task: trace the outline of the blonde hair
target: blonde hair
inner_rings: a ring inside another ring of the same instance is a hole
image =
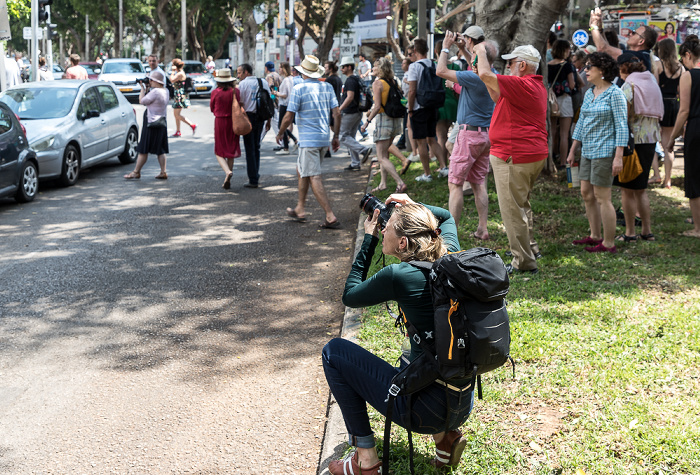
[[[423,205],[414,203],[396,207],[393,213],[396,217],[393,224],[394,229],[399,237],[406,237],[407,243],[405,250],[397,250],[396,254],[403,263],[414,260],[433,262],[448,252],[440,233],[439,222],[431,211]]]
[[[394,77],[392,62],[384,57],[376,59],[375,63],[379,69],[379,78],[386,80],[392,80]]]

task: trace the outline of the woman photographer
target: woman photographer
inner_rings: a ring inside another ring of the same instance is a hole
[[[141,170],[147,160],[149,153],[156,155],[162,172],[157,175],[155,179],[167,179],[166,166],[166,154],[169,153],[166,118],[167,106],[169,99],[169,94],[165,86],[166,79],[160,71],[153,71],[149,77],[149,84],[140,83],[141,89],[139,99],[139,103],[146,106],[144,114],[141,137],[136,149],[138,155],[134,171],[124,176],[125,179],[139,179]]]
[[[434,330],[433,307],[426,272],[408,263],[414,260],[433,262],[444,254],[460,250],[454,219],[446,209],[414,203],[406,194],[392,194],[385,203],[393,201],[397,204],[383,231],[382,252],[396,257],[402,262],[387,266],[368,279],[367,275],[379,238],[378,209],[364,221],[365,237],[347,278],[342,302],[351,308],[364,307],[392,300],[396,301],[405,317],[421,332]],[[324,348],[322,356],[325,374],[330,388],[342,412],[351,444],[357,448],[344,459],[332,462],[328,468],[332,475],[348,473],[378,474],[381,468],[367,411],[367,402],[384,415],[387,409],[386,398],[392,379],[400,370],[354,343],[339,337],[330,341]],[[469,389],[470,380],[465,380],[460,390],[448,389],[436,382],[413,395],[413,408],[409,415],[408,397],[400,396],[395,399],[392,419],[405,428],[410,416],[410,428],[414,432],[433,435],[436,445],[436,458],[431,462],[435,467],[456,466],[467,443],[458,429],[467,419],[473,406],[473,392]],[[418,343],[410,341],[410,355],[407,340],[402,347],[405,351],[400,363],[402,368],[423,353]],[[447,419],[447,407],[450,411],[449,425]],[[443,432],[447,426],[451,429],[447,433]]]

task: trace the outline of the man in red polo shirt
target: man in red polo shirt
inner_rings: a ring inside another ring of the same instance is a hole
[[[511,75],[497,75],[491,72],[483,42],[473,47],[478,59],[478,74],[487,87],[491,97],[496,104],[492,117],[489,138],[491,143],[490,156],[502,219],[506,230],[513,258],[512,262],[506,266],[509,273],[518,272],[538,273],[536,260],[539,250],[533,235],[533,221],[530,200],[531,191],[548,155],[546,120],[547,108],[547,95],[542,76],[536,74],[541,58],[540,53],[531,45],[517,46],[512,53],[501,56],[507,63]]]

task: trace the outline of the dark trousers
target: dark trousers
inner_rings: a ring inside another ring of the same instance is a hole
[[[251,184],[257,185],[259,180],[260,156],[261,135],[263,130],[264,121],[260,119],[256,113],[246,112],[252,126],[252,131],[248,134],[243,136],[243,140],[246,154],[246,163],[248,179]]]
[[[283,138],[283,147],[286,151],[289,147],[289,140],[290,138],[296,142],[298,142],[296,138],[289,129],[286,129]],[[278,127],[280,127],[287,110],[287,105],[279,105],[279,118]]]

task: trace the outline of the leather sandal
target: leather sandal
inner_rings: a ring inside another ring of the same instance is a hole
[[[164,180],[168,178],[167,174],[166,172],[162,172],[154,178]]]
[[[366,467],[362,467],[358,461],[358,455],[356,450],[348,454],[344,459],[333,461],[328,465],[328,471],[333,475],[345,475],[350,474],[361,475],[380,475],[382,472],[382,462],[380,461],[372,466]]]
[[[140,172],[137,172],[133,171],[126,175],[124,175],[124,178],[128,180],[135,179],[140,179]]]
[[[431,465],[438,469],[446,466],[450,466],[454,467],[458,465],[467,442],[459,430],[454,430],[445,434],[441,442],[436,444],[435,453],[436,451],[435,459],[431,460]]]

